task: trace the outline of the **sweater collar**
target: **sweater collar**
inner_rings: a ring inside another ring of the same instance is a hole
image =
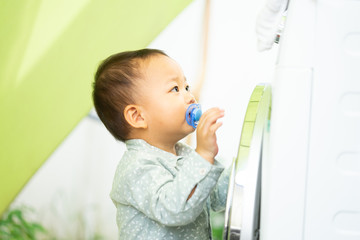
[[[125,141],[128,150],[130,150],[145,151],[149,153],[153,153],[160,157],[167,159],[171,161],[176,161],[182,158],[181,154],[183,154],[181,146],[184,144],[180,143],[176,143],[175,148],[177,155],[177,156],[171,153],[158,148],[146,142],[145,140],[141,139],[131,139]]]

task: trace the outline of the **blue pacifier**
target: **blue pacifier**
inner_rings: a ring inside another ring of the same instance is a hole
[[[196,128],[199,120],[202,114],[201,105],[199,104],[191,104],[188,108],[186,112],[186,120],[188,124],[194,128]]]

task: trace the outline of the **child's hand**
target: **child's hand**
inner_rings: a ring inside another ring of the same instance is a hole
[[[206,160],[213,165],[214,159],[218,152],[218,147],[217,143],[216,132],[223,123],[216,121],[224,116],[224,110],[217,108],[212,108],[203,113],[197,126],[197,146],[195,151]]]

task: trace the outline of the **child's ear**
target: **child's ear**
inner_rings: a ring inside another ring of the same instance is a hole
[[[140,107],[136,105],[127,105],[124,110],[124,115],[126,120],[132,127],[137,128],[147,128],[147,124],[144,117]]]

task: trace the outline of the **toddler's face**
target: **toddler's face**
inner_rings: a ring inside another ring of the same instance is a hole
[[[187,107],[191,104],[196,102],[194,96],[190,93],[190,89],[182,70],[178,64],[172,59],[163,55],[159,55],[151,58],[145,68],[144,77],[144,81],[141,81],[140,92],[142,96],[141,99],[141,104],[144,108],[148,125],[148,130],[153,132],[152,134],[165,141],[177,141],[183,138],[190,133],[194,131],[194,129],[186,123],[185,115]]]

